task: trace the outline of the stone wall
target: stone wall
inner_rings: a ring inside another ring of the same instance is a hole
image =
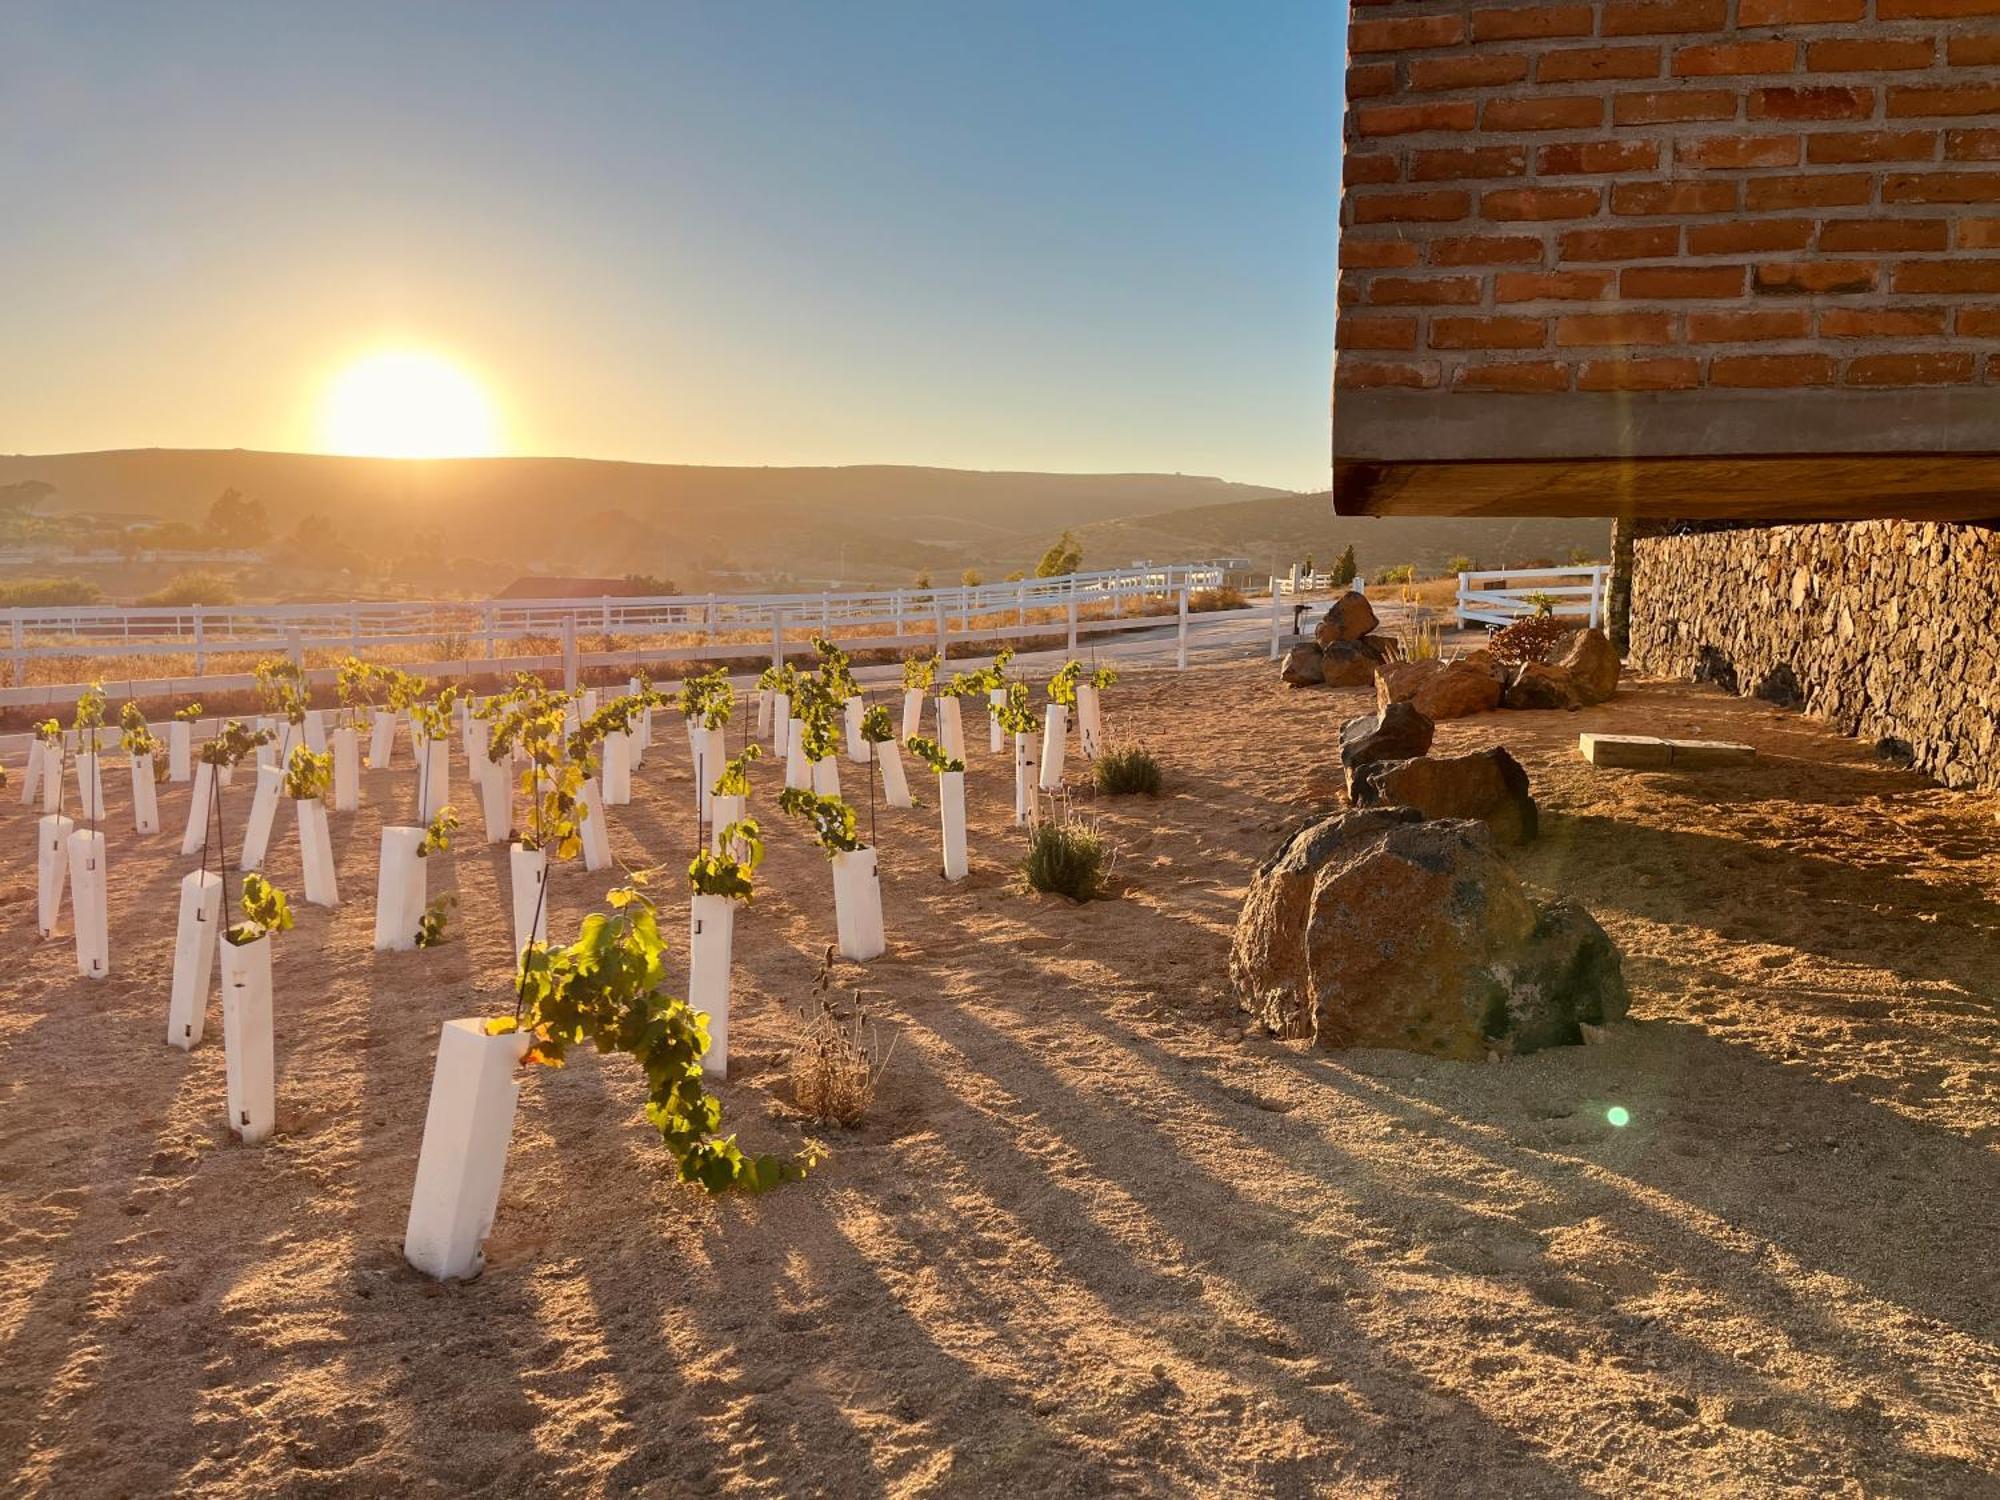
[[[1850,735],[1905,742],[1919,769],[1950,786],[2000,789],[2000,528],[1888,521],[1713,529],[1688,534],[1643,536],[1635,543],[1629,644],[1632,666],[1653,674],[1701,677],[1749,694],[1795,702]]]

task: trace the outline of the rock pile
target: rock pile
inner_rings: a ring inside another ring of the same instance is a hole
[[[1281,680],[1290,686],[1369,686],[1381,664],[1395,660],[1398,648],[1393,638],[1375,634],[1379,622],[1371,605],[1363,594],[1351,590],[1335,600],[1315,627],[1313,640],[1294,645],[1281,662]]]
[[[1616,651],[1602,631],[1586,629],[1569,632],[1552,662],[1529,661],[1510,666],[1484,648],[1447,661],[1431,659],[1385,665],[1376,672],[1377,703],[1410,702],[1432,720],[1462,717],[1496,708],[1525,709],[1568,709],[1603,702],[1614,693],[1622,668]]]
[[[1540,905],[1531,900],[1480,823],[1457,819],[1426,821],[1411,808],[1367,808],[1323,818],[1294,834],[1256,873],[1238,924],[1230,961],[1231,979],[1246,1008],[1269,1030],[1329,1047],[1378,1046],[1471,1060],[1493,1051],[1523,1052],[1582,1040],[1580,1027],[1621,1020],[1629,1004],[1618,953],[1590,914],[1564,899]]]

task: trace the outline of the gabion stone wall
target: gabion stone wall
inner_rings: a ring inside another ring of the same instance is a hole
[[[1709,680],[1738,692],[1796,704],[1854,736],[1903,742],[1917,768],[1948,785],[2000,790],[2000,528],[1885,520],[1711,530],[1641,538],[1635,543],[1629,652],[1639,671]]]

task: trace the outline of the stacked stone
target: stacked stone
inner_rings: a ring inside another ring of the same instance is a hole
[[[1374,682],[1377,667],[1395,658],[1396,650],[1394,639],[1374,634],[1379,622],[1365,595],[1351,589],[1333,602],[1315,628],[1313,640],[1294,644],[1281,663],[1281,680],[1292,686],[1368,686]]]

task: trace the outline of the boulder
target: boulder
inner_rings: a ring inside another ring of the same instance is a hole
[[[1377,628],[1378,619],[1368,600],[1361,593],[1350,590],[1334,601],[1316,627],[1316,640],[1322,647],[1343,642],[1359,641]]]
[[[1294,687],[1318,685],[1324,681],[1323,655],[1318,645],[1308,642],[1291,647],[1283,659],[1281,665],[1281,682]]]
[[[1457,819],[1418,821],[1414,810],[1382,808],[1340,813],[1298,830],[1255,874],[1238,923],[1230,961],[1231,979],[1244,1004],[1268,1029],[1328,1047],[1379,1046],[1465,1060],[1581,1040],[1581,1027],[1622,1020],[1628,1003],[1617,951],[1586,911],[1564,900],[1538,908],[1500,854],[1483,824]]]
[[[1336,642],[1323,648],[1322,679],[1330,687],[1366,687],[1372,684],[1379,661],[1375,653],[1364,641]]]
[[[1432,659],[1385,665],[1376,673],[1377,705],[1385,710],[1391,703],[1408,701],[1432,721],[1457,718],[1499,707],[1503,685],[1495,673],[1499,668],[1488,653],[1479,652],[1468,658],[1447,663]]]
[[[1567,670],[1530,661],[1518,667],[1503,690],[1501,704],[1503,708],[1528,710],[1573,709],[1579,706],[1577,693]]]
[[[1602,630],[1588,628],[1574,633],[1567,646],[1552,664],[1567,672],[1580,703],[1588,705],[1604,702],[1614,694],[1620,676],[1621,664],[1618,653]]]
[[[1538,832],[1538,808],[1531,795],[1527,773],[1506,749],[1498,748],[1452,757],[1379,761],[1359,768],[1349,795],[1356,806],[1402,806],[1416,809],[1428,819],[1473,819],[1485,823],[1497,841],[1516,844],[1531,841]]]
[[[1355,795],[1357,773],[1362,767],[1379,761],[1412,759],[1428,754],[1434,739],[1434,723],[1407,702],[1391,704],[1378,714],[1351,718],[1342,728],[1340,753],[1349,799]]]

